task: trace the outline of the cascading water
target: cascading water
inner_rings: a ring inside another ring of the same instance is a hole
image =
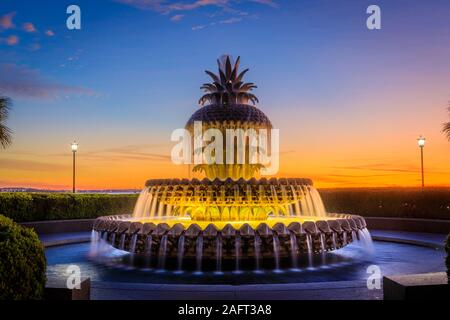
[[[126,235],[125,233],[121,235],[120,240],[119,248],[120,250],[124,250],[125,249],[125,245]]]
[[[130,248],[130,253],[134,254],[135,253],[137,238],[137,234],[135,234],[131,237]]]
[[[273,248],[274,252],[275,268],[274,272],[280,272],[280,244],[278,236],[275,233],[273,236]]]
[[[240,235],[237,235],[236,239],[235,240],[235,273],[239,273],[240,271],[240,256],[241,244],[241,240]]]
[[[114,234],[116,233],[112,234],[111,239],[111,243],[114,245],[115,244],[116,234]]]
[[[321,217],[325,217],[326,215],[326,210],[320,195],[316,188],[310,186],[309,188],[308,186],[308,191],[311,198],[312,204],[314,206],[315,212],[315,216]]]
[[[333,248],[337,248],[336,233],[333,232],[332,234],[332,238]]]
[[[211,208],[218,211],[219,215],[227,217],[230,213],[232,219],[239,219],[251,216],[257,219],[263,219],[265,216],[258,216],[262,209],[256,205],[256,209],[242,210],[237,207],[229,207],[228,203],[238,203],[244,198],[249,204],[258,199],[264,204],[268,199],[273,202],[271,206],[267,207],[265,205],[261,208],[273,208],[272,214],[275,216],[305,216],[326,217],[326,211],[319,193],[313,186],[298,185],[298,186],[271,185],[267,186],[267,190],[261,187],[255,192],[250,185],[243,186],[242,188],[238,185],[233,185],[231,193],[225,190],[226,184],[216,192],[221,195],[219,199],[228,205],[222,207],[220,206]],[[205,199],[211,198],[212,190],[207,192],[195,186],[183,185],[178,188],[169,186],[148,186],[140,193],[133,212],[133,219],[158,219],[170,217],[182,217],[186,211],[193,212],[195,208],[189,209],[189,203],[199,203]],[[210,209],[205,206],[204,213],[205,217],[209,217]],[[265,194],[269,193],[269,198],[264,198],[260,197],[260,193]],[[238,217],[233,217],[233,212]]]
[[[167,235],[164,235],[161,240],[158,256],[158,269],[162,271],[163,270],[165,269],[166,256],[167,252],[167,242],[168,238]]]
[[[373,252],[374,251],[372,238],[367,228],[365,228],[361,230],[358,230],[358,236],[359,240],[358,242],[362,248],[363,247],[368,253],[372,254]]]
[[[152,244],[153,246],[152,236],[150,235],[148,235],[145,242],[145,267],[146,269],[150,269],[152,256]]]
[[[202,273],[202,269],[203,251],[203,236],[201,235],[199,235],[196,242],[196,272],[197,274],[201,274]]]
[[[181,235],[178,241],[178,247],[177,260],[178,266],[177,265],[177,270],[180,274],[183,271],[182,266],[184,257],[185,243],[185,236],[183,235]]]
[[[91,239],[89,255],[92,256],[96,256],[99,248],[99,234],[97,231],[93,230],[92,229],[91,235]]]
[[[260,245],[260,239],[259,235],[255,235],[254,242],[254,247],[255,255],[254,253],[255,259],[255,271],[258,272],[260,271],[260,256],[261,252]]]
[[[325,236],[324,234],[320,234],[320,239],[321,251],[325,251],[326,247],[325,249]]]
[[[307,234],[306,237],[307,252],[308,260],[308,269],[313,269],[313,249],[312,238],[310,234]]]
[[[216,239],[216,273],[221,273],[222,271],[222,237],[220,233],[219,233]]]
[[[326,241],[325,234],[320,234],[321,252],[321,263],[322,267],[325,267],[326,265]]]
[[[290,243],[291,257],[292,269],[294,270],[298,270],[298,248],[297,239],[294,233],[292,231],[290,234]]]

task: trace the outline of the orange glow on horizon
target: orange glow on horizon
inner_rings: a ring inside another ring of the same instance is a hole
[[[279,177],[311,178],[317,188],[380,187],[419,187],[421,182],[419,149],[412,138],[408,146],[405,141],[399,145],[390,141],[384,141],[382,146],[375,145],[365,146],[360,142],[354,146],[344,144],[340,146],[329,146],[319,149],[313,146],[314,152],[303,153],[294,151],[281,154]],[[169,159],[162,160],[126,159],[123,154],[95,156],[82,149],[77,152],[77,190],[127,189],[143,189],[146,180],[158,178],[203,178],[198,174],[189,173],[189,167],[185,165],[178,166],[171,163]],[[2,154],[0,170],[0,187],[27,187],[39,189],[71,190],[72,172],[70,150],[63,154],[52,156],[36,154],[31,156],[27,154],[16,154],[12,148]],[[433,186],[450,187],[450,149],[443,138],[436,144],[431,137],[425,147],[425,185],[429,187]]]

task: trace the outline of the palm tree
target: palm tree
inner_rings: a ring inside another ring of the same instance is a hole
[[[253,94],[249,92],[258,87],[252,83],[244,83],[242,80],[244,76],[250,69],[246,69],[239,73],[238,72],[240,61],[240,57],[238,57],[233,68],[232,65],[230,56],[224,56],[222,61],[218,60],[217,59],[219,75],[217,75],[210,71],[204,71],[210,76],[213,81],[212,83],[206,83],[200,88],[207,93],[199,99],[199,104],[204,105],[207,103],[220,105],[247,104],[249,100],[254,104],[259,102],[257,97]]]
[[[450,122],[448,122],[443,124],[443,133],[446,134],[447,137],[450,142]],[[450,101],[449,103],[449,108],[448,106],[449,116],[450,114]]]
[[[7,120],[9,111],[11,106],[11,101],[10,99],[6,97],[0,96],[0,144],[3,149],[4,149],[11,144],[12,138],[11,136],[12,132],[5,124],[6,120]]]

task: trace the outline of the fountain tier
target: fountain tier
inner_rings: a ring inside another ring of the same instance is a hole
[[[359,216],[334,214],[326,217],[283,217],[269,218],[263,222],[259,221],[245,221],[209,223],[204,221],[200,222],[193,221],[188,218],[167,217],[150,219],[141,221],[131,216],[112,216],[99,218],[94,222],[95,239],[105,241],[114,247],[138,255],[158,257],[164,254],[164,258],[179,257],[181,250],[184,257],[197,257],[201,255],[203,259],[216,259],[220,247],[220,259],[252,258],[263,257],[273,258],[276,251],[279,257],[289,257],[320,253],[341,248],[354,241],[363,240],[367,233],[365,219]]]
[[[190,180],[185,179],[149,180],[141,194],[136,205],[133,216],[142,219],[151,219],[165,217],[189,217],[195,221],[262,221],[270,217],[307,216],[326,216],[325,210],[319,194],[309,179],[279,179],[273,178],[268,180],[264,178],[259,180],[253,179],[248,180],[240,179],[236,181],[229,179],[223,181],[219,179],[211,180],[206,178],[201,181],[196,179]]]

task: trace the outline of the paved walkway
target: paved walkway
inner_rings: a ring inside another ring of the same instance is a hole
[[[338,282],[308,283],[300,284],[272,284],[250,285],[233,286],[229,285],[175,285],[153,284],[104,283],[92,283],[91,299],[102,300],[217,300],[378,300],[383,298],[383,293],[381,289],[377,290],[368,290],[365,281],[340,281]]]

